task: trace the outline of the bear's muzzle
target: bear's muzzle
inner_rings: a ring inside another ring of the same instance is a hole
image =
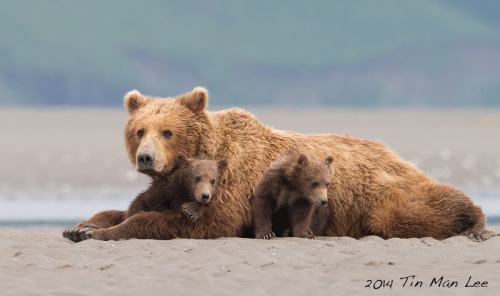
[[[138,171],[141,172],[145,172],[149,171],[154,170],[154,166],[155,156],[150,153],[146,152],[142,152],[137,155],[137,163]]]

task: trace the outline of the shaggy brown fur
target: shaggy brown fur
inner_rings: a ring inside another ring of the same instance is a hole
[[[218,161],[210,160],[187,159],[184,155],[180,154],[177,165],[172,172],[152,182],[151,186],[144,192],[139,195],[131,204],[127,213],[127,218],[141,212],[172,210],[176,212],[181,212],[194,223],[203,215],[205,207],[210,201],[215,194],[220,178],[220,172],[226,167],[227,163],[224,159]]]
[[[313,215],[316,207],[326,206],[328,202],[327,189],[332,176],[330,165],[334,159],[330,156],[325,159],[320,160],[300,154],[296,151],[291,151],[279,157],[271,165],[258,185],[254,193],[252,213],[256,238],[270,239],[275,236],[273,229],[281,236],[283,229],[291,229],[293,237],[314,238],[313,232],[310,230]],[[276,214],[282,208],[283,212]]]
[[[197,87],[191,92],[175,98],[162,99],[145,96],[134,90],[124,97],[130,116],[125,128],[125,141],[129,157],[138,170],[157,179],[172,170],[177,155],[181,153],[188,157],[210,159],[226,159],[229,165],[222,175],[218,198],[210,203],[205,210],[203,223],[187,223],[182,215],[173,211],[153,212],[143,212],[123,220],[126,215],[107,211],[64,231],[64,236],[74,240],[91,237],[98,239],[116,239],[139,238],[168,239],[177,237],[190,238],[208,238],[242,236],[252,224],[250,198],[265,171],[278,155],[287,151],[288,147],[294,147],[323,159],[332,154],[335,163],[334,174],[328,190],[329,208],[328,222],[323,232],[316,235],[361,237],[366,235],[375,234],[385,238],[430,236],[440,239],[463,233],[481,234],[485,225],[485,217],[480,208],[460,191],[435,181],[396,155],[382,144],[340,135],[305,135],[272,129],[261,124],[254,116],[240,109],[233,109],[217,112],[205,112],[209,94],[204,88]],[[100,229],[81,229],[87,223],[98,225]]]

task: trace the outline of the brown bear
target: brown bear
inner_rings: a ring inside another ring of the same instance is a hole
[[[177,212],[181,212],[194,223],[203,215],[205,207],[216,193],[216,191],[219,181],[220,172],[225,168],[227,164],[225,160],[214,161],[214,160],[187,159],[184,155],[180,154],[178,158],[178,163],[172,172],[152,182],[151,186],[145,191],[137,196],[137,198],[131,203],[127,212],[127,218],[141,212],[171,210]]]
[[[333,160],[332,156],[320,160],[306,155],[293,150],[277,158],[266,172],[256,188],[254,193],[252,214],[254,223],[255,238],[269,239],[275,237],[274,228],[278,234],[282,234],[285,229],[290,229],[294,237],[309,238],[314,238],[314,234],[310,228],[313,215],[317,207],[326,206],[328,202],[327,190],[332,176],[330,165]],[[284,213],[276,213],[281,209]]]
[[[252,225],[250,200],[257,185],[266,170],[279,154],[286,152],[291,146],[321,158],[331,155],[335,164],[333,177],[328,191],[329,211],[324,213],[327,223],[322,233],[316,235],[361,237],[368,235],[377,235],[384,238],[397,237],[424,237],[429,236],[441,239],[460,234],[471,234],[478,235],[483,232],[486,220],[481,208],[475,205],[470,198],[458,190],[438,182],[427,176],[410,163],[404,161],[381,143],[334,134],[319,134],[305,135],[292,132],[275,130],[260,123],[256,117],[240,109],[232,109],[216,112],[206,112],[208,94],[205,88],[197,87],[192,91],[174,98],[159,98],[146,96],[136,91],[129,92],[124,99],[130,116],[125,128],[125,141],[128,155],[138,171],[157,179],[171,171],[179,153],[192,158],[215,159],[227,159],[228,165],[221,177],[218,197],[205,208],[204,223],[186,223],[184,215],[173,211],[153,212],[142,212],[127,218],[126,211],[103,211],[71,228],[65,230],[63,236],[76,241],[89,238],[104,240],[113,240],[133,238],[155,239],[190,238],[209,238],[243,236]],[[89,223],[100,227],[95,229],[81,227]]]

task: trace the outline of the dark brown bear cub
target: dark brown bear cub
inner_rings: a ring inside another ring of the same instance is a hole
[[[186,158],[184,155],[179,155],[177,164],[171,173],[157,180],[154,180],[149,188],[138,196],[131,204],[128,210],[127,218],[142,211],[157,211],[172,210],[177,212],[181,212],[192,221],[196,222],[199,218],[203,216],[205,205],[209,203],[216,191],[220,178],[221,171],[226,167],[227,163],[225,160],[203,160]]]
[[[327,206],[328,200],[327,190],[332,176],[330,165],[333,160],[332,156],[322,159],[309,157],[296,151],[291,151],[275,159],[255,189],[253,204],[253,216],[256,238],[269,239],[276,236],[274,230],[280,235],[283,229],[290,228],[294,237],[300,237],[315,238],[310,228],[313,215],[317,207]]]

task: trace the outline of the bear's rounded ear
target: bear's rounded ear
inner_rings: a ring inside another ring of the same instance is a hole
[[[332,156],[328,156],[325,160],[325,165],[329,166],[333,161],[333,157]]]
[[[129,92],[124,96],[124,103],[130,115],[131,115],[136,111],[146,104],[150,99],[142,95],[138,90],[133,90]]]
[[[299,158],[298,159],[298,164],[301,166],[307,166],[309,163],[307,156],[303,154],[300,154]]]
[[[205,88],[201,87],[195,87],[191,92],[181,95],[176,98],[178,102],[186,107],[192,111],[196,113],[201,111],[205,109],[207,105],[208,101],[208,92]]]
[[[226,159],[222,159],[218,161],[217,164],[218,171],[221,172],[227,167],[228,163]]]

